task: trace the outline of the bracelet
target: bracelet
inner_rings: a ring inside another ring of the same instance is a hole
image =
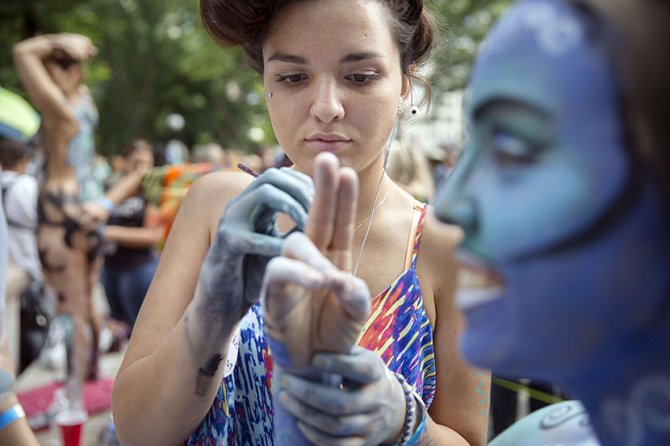
[[[407,382],[403,375],[396,372],[392,373],[401,385],[405,396],[406,410],[406,414],[401,437],[398,446],[409,446],[409,441],[413,435],[413,430],[416,418],[416,409],[414,403],[413,389]]]
[[[420,423],[414,433],[407,441],[404,446],[412,446],[418,443],[426,428],[426,421],[428,417],[427,409],[423,401],[419,395],[415,392],[413,392],[413,396],[417,404],[420,409],[420,415],[421,419]]]
[[[20,419],[25,417],[25,412],[20,404],[17,404],[6,410],[0,414],[0,431],[6,427],[16,421]]]
[[[97,203],[101,205],[103,207],[109,212],[111,212],[114,207],[114,205],[112,201],[108,198],[104,196],[97,200]]]

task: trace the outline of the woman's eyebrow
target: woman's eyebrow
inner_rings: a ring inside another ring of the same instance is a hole
[[[303,57],[281,51],[277,51],[268,58],[268,62],[277,61],[301,65],[309,65],[309,60]],[[342,58],[340,62],[343,63],[351,63],[363,60],[376,59],[380,59],[384,57],[382,53],[371,51],[363,51],[349,54]]]
[[[350,63],[359,61],[363,60],[374,59],[379,59],[385,56],[381,53],[370,51],[365,51],[363,52],[357,52],[349,54],[341,59],[341,63]]]
[[[285,62],[290,63],[302,65],[307,65],[308,61],[306,58],[299,56],[286,53],[281,51],[277,51],[268,58],[268,62],[277,61]]]

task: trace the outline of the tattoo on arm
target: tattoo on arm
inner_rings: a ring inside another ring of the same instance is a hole
[[[222,354],[216,353],[210,357],[204,366],[199,368],[196,380],[195,393],[199,396],[204,396],[219,365],[223,358]],[[189,332],[189,320],[188,315],[184,315],[184,324],[185,336],[190,349],[194,356],[197,363],[198,357],[197,351]]]
[[[217,353],[210,357],[206,364],[204,368],[203,367],[199,368],[197,377],[196,382],[196,386],[195,393],[200,396],[204,396],[209,385],[216,372],[220,363],[223,358],[223,356]]]
[[[486,389],[486,385],[488,381],[488,374],[482,371],[478,371],[477,376],[479,380],[476,390],[477,394],[477,403],[480,408],[479,412],[480,416],[488,418],[489,414],[488,406],[490,399],[490,397]]]

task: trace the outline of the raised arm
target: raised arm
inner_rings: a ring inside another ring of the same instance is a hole
[[[68,81],[72,84],[77,84],[71,78],[78,75],[49,60],[57,55],[78,61],[86,61],[97,51],[88,38],[74,34],[56,34],[39,36],[27,39],[16,44],[13,51],[15,68],[31,101],[42,116],[42,123],[44,131],[43,145],[49,153],[48,162],[49,175],[60,175],[66,164],[67,144],[79,129],[79,124],[67,101],[67,94],[59,83]]]
[[[129,347],[115,383],[113,405],[117,433],[126,445],[168,445],[182,443],[199,424],[210,408],[223,375],[221,360],[225,356],[234,327],[260,295],[260,283],[267,261],[279,252],[282,241],[275,224],[278,211],[289,214],[300,226],[304,225],[310,200],[310,180],[294,172],[271,170],[262,175],[250,184],[248,175],[225,173],[207,175],[195,183],[189,191],[177,216],[157,271],[138,318]],[[246,184],[250,185],[239,196],[234,197]]]
[[[27,39],[18,43],[14,47],[14,61],[17,72],[33,104],[42,115],[46,126],[51,122],[62,124],[76,124],[76,119],[65,102],[65,95],[48,71],[44,62],[50,57],[59,52],[77,61],[85,61],[94,55],[96,51],[89,39],[84,36],[73,34],[57,34],[55,35],[42,35]]]

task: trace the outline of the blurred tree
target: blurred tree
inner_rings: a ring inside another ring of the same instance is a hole
[[[437,93],[450,91],[464,88],[467,82],[471,66],[483,38],[491,26],[514,0],[427,0],[427,2],[437,14],[440,20],[440,25],[442,40],[440,47],[432,61],[428,74],[430,81]]]
[[[101,120],[98,135],[98,151],[107,154],[116,153],[123,144],[133,138],[141,137],[160,142],[176,136],[189,146],[214,140],[226,147],[234,147],[246,150],[265,144],[273,143],[272,131],[264,110],[260,78],[248,68],[240,51],[218,48],[205,33],[200,22],[197,0],[1,0],[0,5],[0,84],[16,91],[21,91],[11,60],[11,47],[15,42],[37,33],[74,32],[89,35],[101,52],[88,66],[88,84],[92,89],[100,111]],[[511,0],[427,0],[441,18],[444,43],[427,73],[438,97],[440,92],[464,87],[471,63],[483,35]],[[165,119],[169,113],[180,113],[185,119],[185,127],[175,135],[167,126]],[[249,132],[252,127],[260,127],[265,135],[260,141],[252,141],[248,135],[259,135],[258,131]]]

